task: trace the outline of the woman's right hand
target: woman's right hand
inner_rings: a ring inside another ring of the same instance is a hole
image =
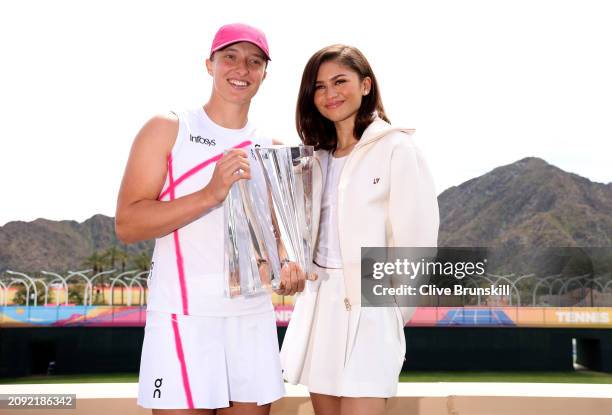
[[[245,150],[241,149],[233,149],[226,152],[226,154],[216,163],[211,180],[205,188],[204,188],[219,205],[225,200],[233,183],[241,179],[251,179],[251,174],[248,156]]]

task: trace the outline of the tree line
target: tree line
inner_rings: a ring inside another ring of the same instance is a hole
[[[110,287],[111,278],[122,272],[135,270],[139,272],[150,270],[151,256],[149,252],[143,251],[130,255],[127,251],[116,245],[113,245],[102,251],[93,251],[91,255],[83,259],[80,265],[89,270],[88,275],[90,277],[104,271],[115,270],[115,274],[103,275],[96,279],[92,288],[92,303],[102,305],[107,304],[108,300],[104,289]],[[68,302],[72,304],[83,304],[86,282],[72,278],[68,287]],[[36,301],[38,305],[43,305],[45,301],[44,285],[39,280],[50,282],[54,279],[36,272],[31,275],[36,281],[37,295]],[[26,305],[26,287],[21,283],[12,301],[13,305]],[[120,298],[123,299],[124,285],[117,285],[121,292]],[[33,305],[33,291],[30,286],[30,299],[29,304]],[[55,300],[48,298],[48,304],[55,303]],[[60,303],[64,302],[63,293]],[[67,273],[67,269],[63,276]]]

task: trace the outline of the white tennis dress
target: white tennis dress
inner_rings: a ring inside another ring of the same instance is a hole
[[[266,293],[242,298],[225,298],[224,291],[224,215],[221,205],[212,209],[193,222],[165,236],[156,239],[149,280],[149,293],[145,334],[140,367],[138,404],[147,408],[166,409],[217,408],[228,407],[231,401],[267,404],[285,395],[279,359],[275,317],[270,295]],[[245,148],[255,162],[252,148],[256,145],[268,146],[271,140],[260,137],[258,131],[249,123],[240,130],[223,128],[212,121],[202,108],[178,113],[179,129],[175,144],[168,159],[168,173],[159,200],[166,201],[196,192],[206,186],[211,179],[215,164],[228,148]]]

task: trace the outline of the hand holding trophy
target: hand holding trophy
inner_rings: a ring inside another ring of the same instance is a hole
[[[225,240],[226,266],[226,294],[230,297],[255,294],[265,290],[273,290],[281,295],[292,295],[303,290],[307,276],[316,279],[311,273],[312,164],[313,160],[313,146],[288,147],[276,146],[250,149],[251,180],[238,180],[232,187],[224,203],[226,230]]]

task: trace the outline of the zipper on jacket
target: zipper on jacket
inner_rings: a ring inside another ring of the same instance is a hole
[[[342,171],[340,173],[339,185],[337,191],[338,210],[337,211],[338,213],[340,212],[339,205],[340,199],[339,195],[340,191],[339,187],[342,182],[343,174],[345,173],[347,165],[348,165],[355,152],[359,150],[360,146],[355,146],[352,151],[348,155],[346,161],[342,167]],[[347,277],[345,272],[343,272],[343,276],[345,292],[344,304],[347,312],[351,311],[351,304],[350,300],[348,296],[348,290],[346,280]],[[338,214],[337,228],[339,241],[341,239],[340,226],[341,219]],[[342,244],[340,244],[340,250],[342,256]],[[330,151],[329,157],[333,157],[333,155]],[[328,168],[331,161],[332,160],[328,160]],[[343,268],[345,268],[344,265],[344,259],[343,262]]]
[[[386,131],[377,137],[366,142],[361,141],[357,143],[351,152],[347,155],[347,159],[343,166],[340,176],[339,185],[344,182],[342,180],[347,166],[350,162],[356,151],[358,151],[362,148],[374,143],[384,137],[392,131]],[[350,300],[348,297],[348,291],[346,281],[346,273],[343,273],[344,284],[345,290],[345,295],[344,304],[347,311],[351,311],[351,305]],[[338,238],[341,238],[340,228],[340,224],[341,220],[339,214],[337,223],[338,229]],[[339,188],[338,187],[337,192],[338,208],[340,201]],[[327,165],[327,173],[329,170],[329,165],[330,161],[328,158]],[[332,151],[329,151],[328,157],[333,157]],[[342,254],[342,244],[340,244],[341,256]],[[343,270],[344,268],[344,259],[343,261]],[[337,210],[340,212],[340,209]]]

